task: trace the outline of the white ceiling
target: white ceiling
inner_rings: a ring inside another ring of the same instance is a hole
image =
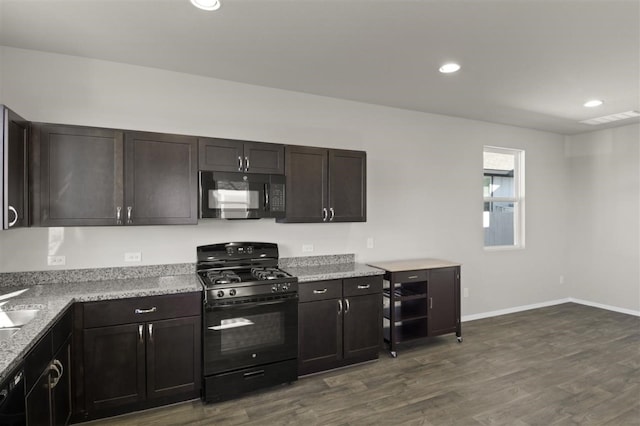
[[[224,0],[220,10],[208,13],[195,8],[186,0],[0,0],[0,41],[2,45],[108,60],[418,111],[422,111],[571,134],[640,121],[629,119],[608,125],[590,126],[577,121],[630,110],[640,111],[640,0]],[[458,61],[463,70],[448,76],[436,71],[444,61]],[[604,106],[588,109],[581,105],[592,98],[605,100]]]

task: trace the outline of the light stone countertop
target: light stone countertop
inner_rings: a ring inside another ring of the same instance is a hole
[[[74,302],[84,302],[191,292],[200,292],[202,287],[195,273],[182,275],[129,279],[106,280],[102,281],[53,283],[44,285],[18,286],[12,286],[0,287],[0,311],[7,311],[23,309],[39,309],[36,317],[20,329],[10,338],[0,342],[0,381],[2,381],[21,363],[28,352]],[[2,300],[2,296],[23,289],[28,289],[23,293],[15,297]]]
[[[424,258],[421,259],[389,261],[369,263],[370,266],[382,269],[391,272],[398,272],[416,270],[434,269],[439,268],[461,266],[461,263],[452,262],[447,260],[430,258]]]
[[[292,275],[297,277],[299,282],[306,282],[328,280],[377,275],[383,275],[385,271],[362,264],[356,263],[336,263],[334,264],[328,264],[288,267],[284,265],[283,269]]]

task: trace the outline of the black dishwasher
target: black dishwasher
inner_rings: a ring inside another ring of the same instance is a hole
[[[0,386],[0,426],[22,426],[26,424],[25,403],[24,375],[22,368],[17,369],[19,370],[13,372]]]

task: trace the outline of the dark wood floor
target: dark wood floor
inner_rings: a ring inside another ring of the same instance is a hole
[[[282,386],[229,402],[207,405],[195,401],[96,422],[95,425],[348,425],[506,425],[513,426],[536,425],[640,425],[640,318],[576,304],[564,304],[555,306],[464,323],[463,328],[464,343],[458,344],[454,336],[441,337],[425,344],[408,346],[399,350],[398,358],[393,359],[384,351],[379,361],[304,378],[289,386]]]

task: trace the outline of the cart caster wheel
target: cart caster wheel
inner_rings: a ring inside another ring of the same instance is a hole
[[[394,358],[397,358],[397,352],[395,351],[390,351],[390,355]]]
[[[463,338],[460,336],[461,337],[457,337],[457,339],[458,343],[462,343],[463,342]]]

